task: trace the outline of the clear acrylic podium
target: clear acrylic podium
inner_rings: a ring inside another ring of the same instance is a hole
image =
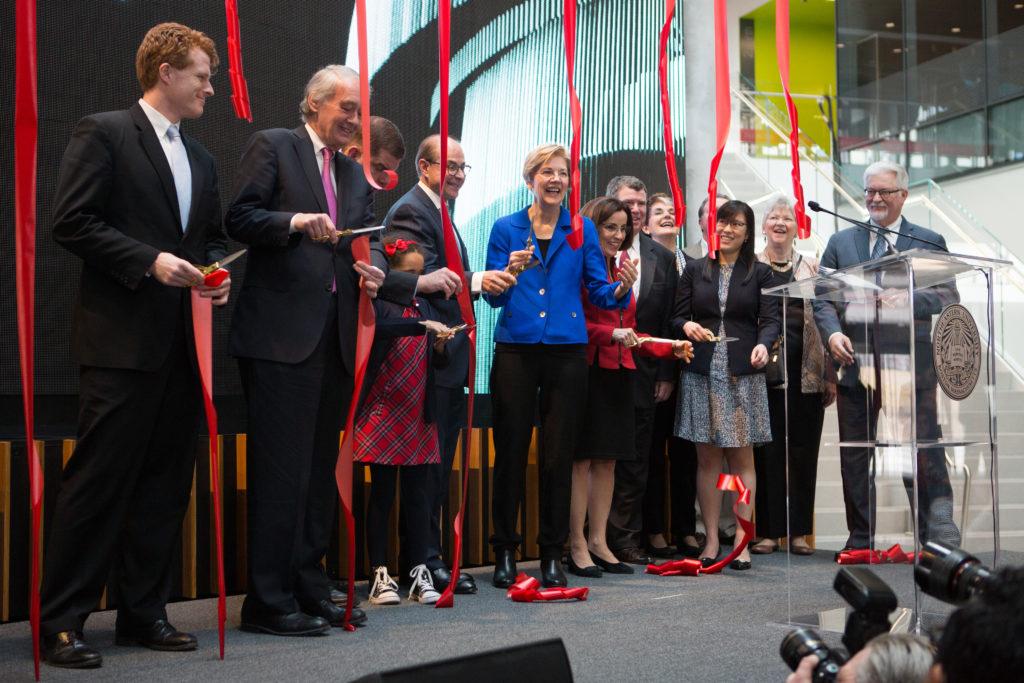
[[[815,530],[816,555],[812,558],[790,557],[787,564],[788,604],[785,622],[842,632],[846,613],[844,599],[829,589],[839,565],[827,573],[829,590],[811,589],[807,581],[822,582],[822,563],[831,561],[838,551],[848,546],[879,551],[882,563],[867,565],[895,591],[901,608],[891,615],[897,630],[921,631],[952,608],[922,593],[914,583],[913,564],[888,562],[899,554],[887,552],[896,545],[916,559],[923,543],[929,539],[964,548],[992,567],[999,557],[998,440],[995,414],[996,382],[994,272],[1009,262],[921,249],[915,249],[763,291],[782,298],[783,331],[789,299],[798,298],[814,308],[817,325],[837,324],[853,345],[854,364],[838,369],[838,438],[827,422],[819,454]],[[786,414],[787,425],[802,416]],[[807,491],[787,491],[787,496],[805,495]],[[802,390],[786,383],[785,392]]]

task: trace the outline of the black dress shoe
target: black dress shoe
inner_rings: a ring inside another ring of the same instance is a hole
[[[515,558],[515,551],[510,549],[496,550],[496,562],[492,580],[492,584],[496,587],[501,588],[508,588],[514,584],[517,573]]]
[[[331,625],[326,619],[301,612],[295,612],[287,614],[253,615],[247,615],[243,612],[240,628],[244,631],[254,632],[282,636],[315,636],[325,634],[329,632]]]
[[[718,562],[720,554],[713,557],[704,557],[700,558],[701,566],[703,568],[707,568],[713,565]]]
[[[570,572],[575,575],[586,578],[600,578],[602,575],[602,569],[595,564],[584,567],[577,565],[570,554],[567,559],[566,563]]]
[[[633,568],[623,562],[608,562],[597,556],[592,556],[596,565],[602,569],[605,572],[612,574],[620,574],[625,575],[634,573]]]
[[[541,559],[540,564],[542,586],[546,588],[557,587],[566,587],[568,583],[566,577],[561,568],[561,562],[556,558],[551,558],[547,559]]]
[[[51,666],[66,668],[99,668],[102,664],[102,655],[88,645],[76,631],[64,631],[51,635],[42,637],[43,657]]]
[[[430,571],[434,587],[438,592],[442,592],[447,588],[451,578],[451,572],[445,565],[431,570]]]
[[[120,645],[139,645],[153,650],[164,651],[189,651],[197,649],[197,640],[194,635],[176,630],[168,621],[160,619],[142,627],[126,628],[115,628],[115,644]]]
[[[477,593],[477,588],[474,577],[464,571],[460,571],[458,580],[455,585],[454,593],[464,595]]]
[[[342,627],[344,623],[345,607],[338,606],[329,600],[322,600],[315,603],[300,603],[300,607],[304,613],[326,620],[330,626],[337,627]],[[366,614],[360,609],[353,607],[350,618],[350,623],[355,626],[364,626],[367,620]]]
[[[664,559],[670,559],[674,557],[676,553],[676,549],[671,546],[658,547],[648,544],[646,548],[647,553],[652,556]]]
[[[347,586],[340,588],[330,588],[330,599],[334,604],[344,608],[347,603]],[[353,595],[353,607],[357,607],[361,604],[357,596]]]
[[[691,558],[695,558],[699,557],[700,553],[703,548],[702,544],[693,545],[686,543],[684,538],[684,540],[678,543],[677,547],[679,551],[684,557]]]
[[[645,554],[638,547],[631,547],[613,551],[616,557],[622,562],[640,565],[645,565],[653,563],[651,557]]]
[[[752,565],[750,560],[743,560],[738,558],[731,561],[729,565],[730,569],[740,571],[747,570],[751,569]]]

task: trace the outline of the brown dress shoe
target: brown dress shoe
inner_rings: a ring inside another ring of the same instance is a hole
[[[612,551],[621,562],[639,565],[645,565],[653,563],[651,557],[645,554],[638,547],[632,547]]]
[[[195,636],[189,633],[179,631],[166,620],[160,619],[147,625],[130,629],[124,628],[115,628],[115,644],[120,645],[138,645],[159,651],[189,651],[197,649],[197,640]]]

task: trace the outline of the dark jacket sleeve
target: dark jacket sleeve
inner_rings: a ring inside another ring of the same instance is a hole
[[[234,191],[234,197],[224,219],[228,235],[239,242],[254,246],[288,246],[291,240],[301,240],[301,233],[289,234],[291,220],[296,212],[271,210],[264,207],[276,205],[273,200],[277,185],[277,176],[280,171],[277,150],[267,131],[259,131],[251,137],[239,163]]]
[[[781,324],[780,301],[779,297],[764,295],[762,290],[771,286],[772,277],[770,269],[763,264],[755,261],[755,275],[758,279],[758,289],[757,293],[759,300],[757,344],[761,344],[770,349],[775,340],[781,335]]]

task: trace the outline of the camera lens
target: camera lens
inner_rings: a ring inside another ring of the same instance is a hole
[[[919,562],[915,568],[915,581],[925,593],[946,602],[959,603],[965,602],[974,594],[983,590],[986,584],[991,578],[991,573],[977,558],[958,548],[949,547],[930,540],[921,550]]]
[[[780,655],[791,670],[796,671],[802,659],[807,656],[814,655],[818,657],[819,662],[815,669],[812,681],[834,681],[845,659],[841,654],[830,650],[817,633],[811,629],[801,628],[793,631],[786,635],[780,645]]]

